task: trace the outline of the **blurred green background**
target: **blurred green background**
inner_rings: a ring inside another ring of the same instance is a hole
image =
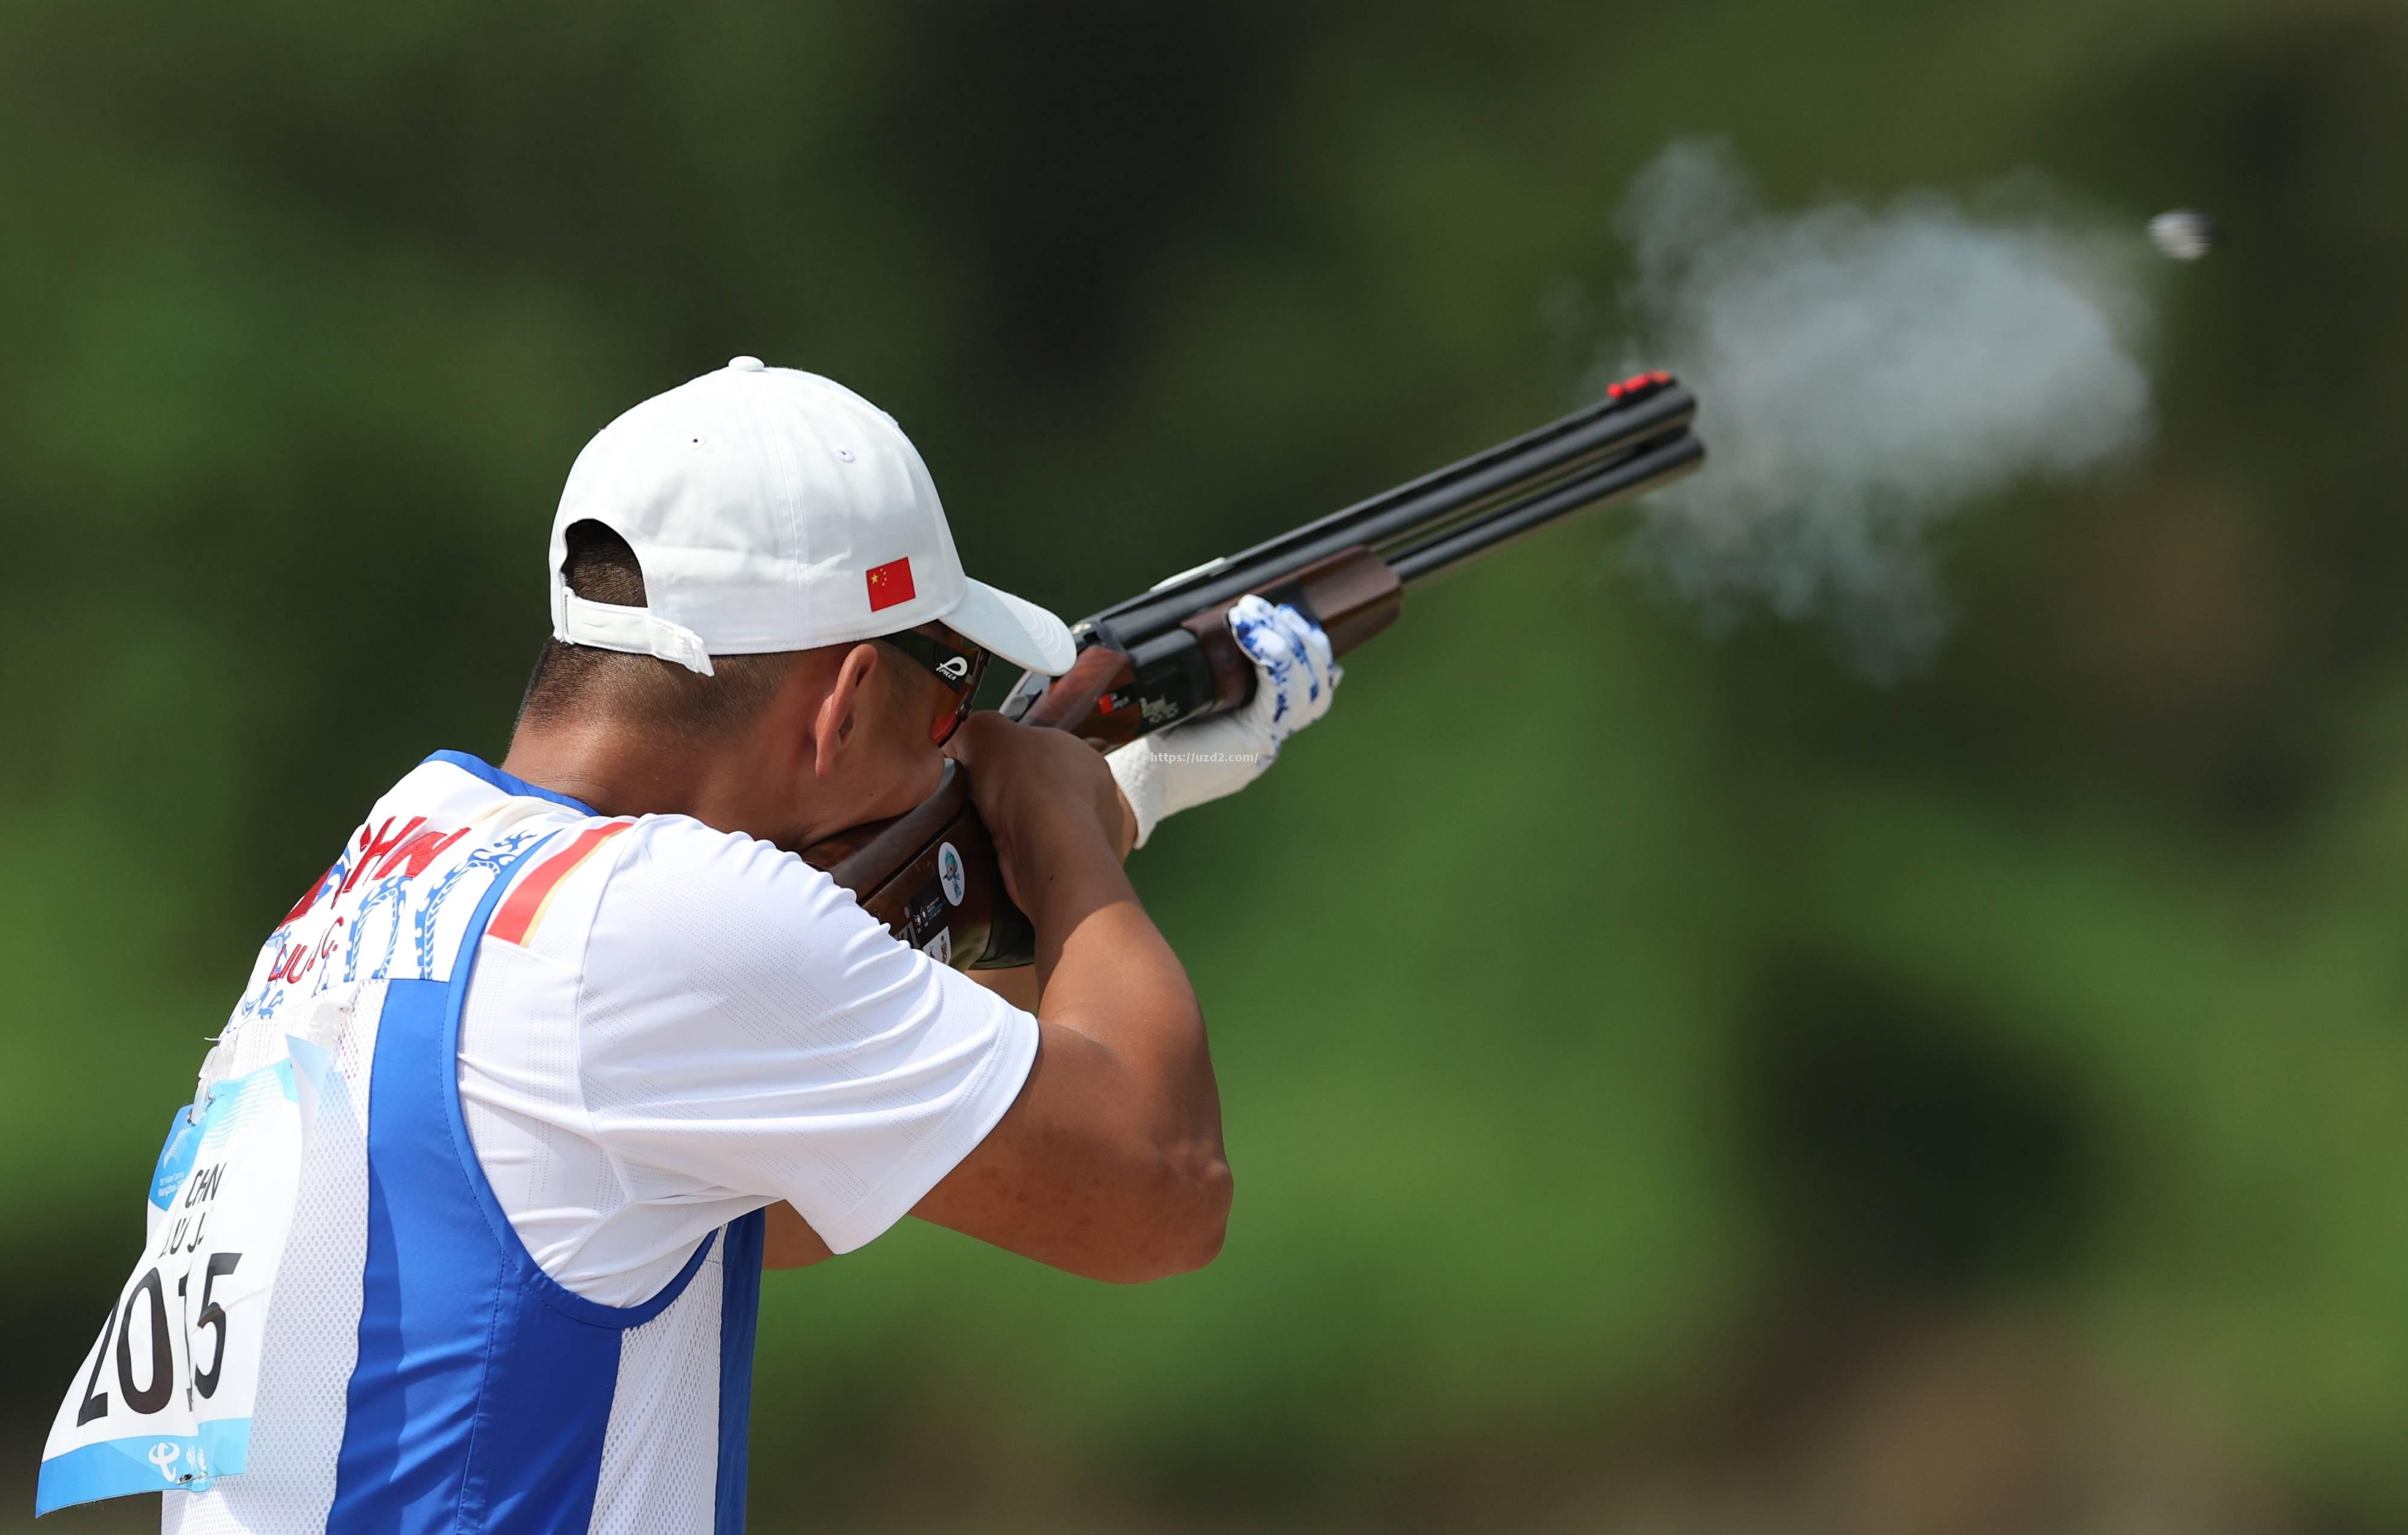
[[[1351,670],[1340,708],[1257,791],[1174,823],[1136,865],[1212,1017],[1240,1192],[1226,1256],[1200,1274],[1127,1291],[1078,1282],[909,1224],[855,1258],[767,1282],[754,1421],[753,1528],[800,1529],[2384,1530],[2408,1528],[2408,15],[2378,0],[1695,0],[1680,7],[997,4],[343,7],[21,0],[0,10],[0,494],[7,538],[0,698],[0,1008],[20,1088],[0,1125],[9,1398],[0,1421],[0,1528],[24,1518],[41,1432],[138,1235],[136,1188],[264,933],[380,789],[437,746],[498,753],[544,627],[539,552],[557,486],[580,442],[624,405],[745,351],[837,376],[893,410],[925,452],[972,569],[1072,614],[1559,413],[1617,329],[1611,214],[1631,175],[1675,135],[1727,134],[1781,206],[2042,171],[2114,220],[2203,206],[2233,233],[2214,260],[2160,273],[2159,436],[2144,459],[2090,482],[1978,508],[1941,548],[1962,625],[1931,675],[1885,690],[1852,678],[1820,633],[1761,623],[1717,641],[1623,571],[1612,517],[1563,528],[1426,593]],[[136,1501],[60,1515],[45,1528],[133,1529],[155,1515]]]

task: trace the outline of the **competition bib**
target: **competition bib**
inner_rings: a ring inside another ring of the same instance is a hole
[[[210,1087],[204,1109],[177,1110],[148,1191],[146,1247],[73,1381],[45,1444],[37,1489],[37,1512],[131,1493],[197,1487],[245,1470],[268,1308],[293,1217],[304,1137],[301,1097],[311,1084],[295,1084],[294,1065],[323,1058],[306,1039],[287,1039],[292,1056]]]

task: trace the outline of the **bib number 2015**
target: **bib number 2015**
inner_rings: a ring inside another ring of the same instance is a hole
[[[108,1414],[111,1399],[101,1384],[115,1334],[115,1384],[128,1410],[137,1415],[155,1414],[171,1400],[177,1372],[177,1354],[194,1357],[189,1333],[183,1350],[179,1352],[158,1267],[143,1272],[121,1311],[111,1313],[95,1350],[76,1420],[79,1427]],[[190,1369],[189,1385],[202,1399],[213,1398],[223,1374],[226,1312],[211,1296],[218,1277],[238,1268],[242,1255],[229,1251],[210,1252],[204,1269],[199,1314],[193,1321],[195,1329],[215,1329],[214,1347],[208,1366]],[[149,1364],[137,1386],[136,1329],[145,1318]],[[179,1300],[188,1293],[190,1272],[176,1279]]]
[[[201,1116],[179,1110],[151,1183],[145,1253],[122,1289],[55,1418],[45,1451],[36,1500],[39,1511],[130,1492],[198,1487],[245,1469],[267,1314],[297,1187],[302,1132],[291,1062],[280,1062],[214,1087]]]

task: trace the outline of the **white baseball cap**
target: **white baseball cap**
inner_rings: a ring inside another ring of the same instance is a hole
[[[892,417],[828,378],[738,356],[726,366],[635,405],[595,435],[572,464],[553,522],[550,547],[552,634],[564,642],[659,657],[710,675],[712,656],[787,651],[880,637],[938,619],[1003,660],[1047,675],[1066,672],[1077,652],[1067,626],[1052,612],[965,576],[934,483],[921,457]],[[644,575],[645,608],[593,603],[571,593],[563,574],[568,527],[584,519],[604,524],[631,545]]]

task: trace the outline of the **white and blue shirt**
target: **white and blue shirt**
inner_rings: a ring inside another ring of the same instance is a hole
[[[1035,1057],[1035,1019],[893,938],[824,874],[770,846],[678,817],[606,817],[461,754],[440,752],[397,784],[269,937],[190,1109],[177,1109],[146,1210],[151,1240],[60,1410],[41,1470],[41,1508],[162,1487],[169,1535],[517,1535],[517,1531],[716,1532],[742,1528],[749,1391],[765,1206],[785,1200],[840,1254],[886,1230],[977,1145],[1015,1098]]]

